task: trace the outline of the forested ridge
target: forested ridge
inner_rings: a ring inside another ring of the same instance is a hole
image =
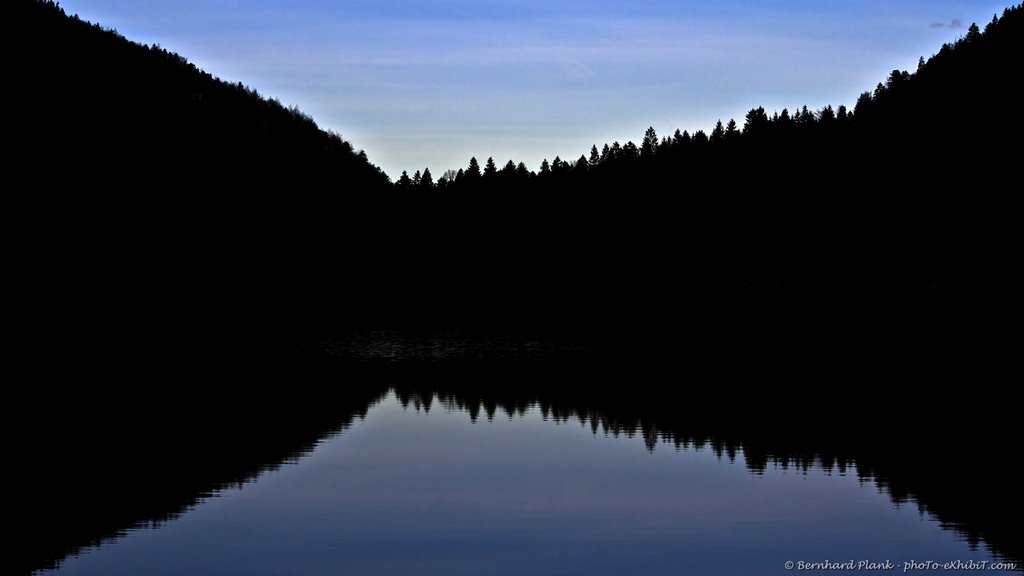
[[[1020,62],[1019,32],[1024,20],[1021,6],[1012,7],[993,17],[983,30],[973,23],[959,40],[946,44],[930,59],[921,58],[915,72],[895,70],[874,88],[861,94],[852,109],[843,104],[812,110],[806,107],[769,112],[763,107],[752,108],[742,120],[718,121],[710,132],[677,130],[672,135],[660,137],[652,126],[647,129],[639,145],[632,141],[597,144],[577,158],[544,160],[536,171],[511,159],[501,165],[491,156],[482,164],[473,156],[466,167],[447,171],[437,179],[428,167],[396,179],[395,188],[408,191],[477,189],[521,192],[536,188],[597,190],[614,193],[617,185],[666,178],[665,183],[678,185],[658,192],[689,192],[686,181],[672,180],[682,170],[694,170],[686,175],[704,181],[701,170],[720,183],[718,190],[727,189],[737,176],[773,182],[783,178],[799,182],[806,176],[820,172],[842,173],[866,166],[842,163],[852,159],[884,158],[880,153],[918,154],[928,163],[951,154],[968,155],[960,162],[996,164],[996,160],[1009,158],[1014,148],[1011,142],[1001,142],[1020,121],[1008,114],[1020,94],[1011,72]],[[833,161],[818,165],[807,162],[808,156],[833,157]],[[733,168],[739,173],[717,174],[704,168]],[[899,166],[899,172],[915,171],[915,165]],[[996,157],[983,157],[980,152],[997,152]],[[907,150],[902,145],[913,143],[918,148]]]
[[[60,514],[29,513],[14,565],[34,568],[146,518],[171,517],[208,490],[250,477],[263,459],[273,465],[333,426],[318,417],[339,409],[332,399],[359,394],[360,371],[345,377],[317,346],[354,327],[467,326],[474,330],[568,333],[585,343],[588,356],[548,381],[549,364],[512,380],[516,390],[576,391],[593,400],[611,374],[622,393],[564,409],[653,423],[678,408],[708,415],[759,413],[766,423],[749,429],[758,442],[779,421],[811,410],[828,429],[910,427],[924,444],[957,435],[969,460],[976,446],[1011,455],[1008,430],[1017,406],[1004,398],[1005,376],[1016,372],[1020,307],[1019,108],[1024,9],[1019,5],[941,49],[912,73],[896,71],[849,107],[752,111],[707,132],[646,133],[640,143],[596,145],[573,160],[554,159],[536,172],[517,162],[473,161],[461,171],[390,180],[352,145],[302,114],[237,83],[222,82],[162,48],[137,44],[41,0],[7,0],[0,11],[17,33],[6,98],[7,180],[0,211],[0,354],[7,384],[20,395],[6,423],[22,465],[17,494],[28,506],[39,501],[76,519],[59,529],[64,541],[37,542]],[[941,491],[920,501],[1002,546],[1006,517],[986,533],[997,507],[943,502]],[[119,484],[122,465],[136,478],[161,472],[173,488],[197,463],[207,471],[168,492],[141,483],[142,507]],[[108,431],[131,431],[100,455],[96,478],[68,491],[64,462],[94,462]],[[906,461],[898,444],[892,460],[876,459],[875,472],[913,470],[931,451]],[[969,467],[958,468],[995,503],[1009,491]],[[484,387],[497,375],[485,361],[465,380]],[[703,441],[714,430],[678,431],[677,438]],[[659,411],[630,413],[630,397]],[[806,432],[800,419],[787,419],[795,439]],[[666,365],[686,373],[668,381],[659,372]],[[737,435],[726,440],[749,450],[752,440]],[[954,391],[940,394],[932,383],[950,380]],[[253,384],[270,383],[271,394],[254,394]],[[107,493],[123,494],[128,499],[108,506]],[[876,407],[896,404],[908,409],[887,414]],[[166,460],[182,467],[172,475],[162,471]],[[413,366],[409,378],[424,380],[422,366]],[[643,399],[636,382],[659,393]]]
[[[446,176],[390,180],[340,136],[320,130],[310,118],[240,85],[222,82],[162,48],[143,46],[71,16],[49,1],[17,0],[2,7],[23,32],[25,47],[13,62],[10,136],[16,144],[10,164],[13,185],[5,195],[5,283],[13,326],[35,326],[40,315],[59,325],[85,325],[97,315],[122,339],[157,324],[172,330],[204,325],[203,337],[219,343],[224,333],[292,333],[273,327],[300,323],[438,320],[454,323],[496,316],[505,321],[544,322],[546,318],[655,318],[686,301],[719,302],[708,309],[747,309],[780,293],[806,317],[825,309],[858,318],[862,307],[881,317],[913,300],[920,315],[930,315],[936,296],[948,310],[1006,309],[989,295],[1018,292],[1019,211],[1015,184],[1022,119],[1014,71],[1020,65],[1023,11],[1019,5],[941,49],[912,73],[896,71],[851,107],[775,111],[757,108],[710,131],[660,136],[650,128],[641,143],[597,145],[573,163],[557,159],[535,173],[520,164],[487,162]],[[745,287],[768,290],[739,308],[723,301]],[[23,347],[25,334],[11,329],[11,339]]]
[[[1014,5],[981,28],[972,24],[958,41],[946,45],[912,72],[896,70],[849,108],[843,105],[775,111],[753,108],[742,119],[718,123],[709,133],[680,131],[662,137],[649,127],[640,142],[597,144],[574,159],[545,160],[536,172],[516,161],[470,160],[468,167],[436,174],[427,169],[397,178],[395,186],[401,196],[452,213],[466,207],[527,247],[540,236],[548,246],[572,246],[555,267],[563,271],[591,258],[588,270],[599,276],[623,264],[635,276],[635,264],[646,260],[641,273],[675,277],[740,277],[748,280],[935,284],[990,287],[1014,282],[1008,263],[1009,248],[1020,240],[1014,231],[1016,167],[1020,152],[1014,136],[1022,130],[1022,117],[1014,112],[1022,96],[1013,71],[1021,67],[1024,9]]]
[[[9,62],[6,135],[12,144],[8,160],[13,184],[5,193],[4,219],[12,281],[33,281],[46,276],[48,283],[119,281],[155,273],[196,278],[231,277],[247,270],[268,270],[288,260],[288,250],[311,242],[296,236],[311,228],[325,229],[327,224],[311,225],[309,219],[340,222],[343,216],[358,211],[345,205],[389,186],[388,177],[339,134],[323,130],[307,115],[240,83],[224,82],[163,47],[137,44],[116,33],[68,14],[54,1],[18,0],[3,3],[2,14],[18,29],[17,54]]]
[[[53,2],[18,0],[3,7],[23,31],[24,45],[13,65],[10,137],[18,144],[10,165],[31,184],[8,193],[15,260],[32,268],[42,255],[92,275],[98,262],[79,253],[81,245],[92,245],[110,274],[147,259],[207,273],[227,262],[239,272],[302,274],[358,282],[449,280],[599,279],[628,281],[638,276],[687,281],[848,282],[1004,286],[1013,279],[1006,261],[1015,237],[1013,182],[1022,118],[1014,112],[1021,98],[1013,71],[1020,66],[1022,7],[1010,7],[982,29],[974,25],[911,73],[896,70],[852,107],[771,111],[755,107],[740,121],[719,122],[710,133],[679,131],[662,138],[650,127],[642,141],[596,145],[574,160],[553,159],[535,172],[520,163],[471,160],[467,168],[435,177],[426,169],[388,185],[388,178],[338,135],[320,130],[308,116],[240,85],[221,82],[164,48],[134,44],[113,32],[68,16]]]
[[[336,190],[382,183],[387,177],[338,134],[320,129],[310,116],[240,83],[224,82],[158,45],[139,45],[115,32],[67,15],[57,2],[38,0],[16,0],[4,4],[5,19],[19,26],[19,51],[11,61],[13,130],[22,139],[17,142],[20,160],[40,164],[48,162],[50,178],[104,179],[104,191],[127,189],[163,190],[166,185],[205,187],[308,180],[311,175],[322,179],[322,185]],[[128,184],[130,178],[146,179]]]

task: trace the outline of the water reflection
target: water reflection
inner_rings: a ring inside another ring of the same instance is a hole
[[[1011,421],[994,418],[988,423],[961,415],[958,427],[949,428],[941,418],[936,425],[919,421],[914,428],[869,421],[868,426],[852,421],[826,428],[816,428],[814,418],[797,418],[784,422],[775,421],[778,405],[761,400],[765,413],[759,416],[740,410],[733,403],[716,407],[703,398],[698,404],[674,396],[668,389],[648,398],[643,395],[651,389],[635,385],[629,393],[583,390],[569,386],[553,388],[523,380],[496,393],[471,379],[448,379],[445,384],[430,386],[411,384],[397,386],[396,393],[403,405],[428,406],[430,395],[438,395],[444,405],[465,410],[473,422],[483,413],[488,420],[521,417],[530,406],[536,406],[542,418],[561,423],[578,422],[596,436],[636,438],[652,453],[659,446],[683,450],[707,451],[731,463],[742,453],[742,461],[750,474],[760,476],[774,470],[805,474],[814,469],[828,475],[851,476],[875,486],[897,506],[908,506],[937,519],[942,527],[956,531],[972,549],[984,548],[998,556],[1020,560],[1022,552],[1018,523],[1022,513],[1015,474],[999,472],[997,463],[1013,457]]]
[[[222,490],[246,485],[264,473],[300,459],[325,438],[345,430],[383,396],[386,389],[372,385],[348,384],[343,395],[323,392],[313,374],[303,374],[309,381],[291,387],[287,394],[269,394],[251,389],[244,378],[236,386],[192,384],[182,381],[150,381],[147,388],[106,389],[102,387],[73,389],[58,396],[41,387],[30,391],[17,416],[17,442],[9,446],[10,461],[18,464],[17,472],[7,478],[16,504],[8,509],[10,555],[4,562],[13,573],[23,574],[60,565],[63,558],[113,541],[140,527],[158,526],[176,518]]]
[[[992,469],[1011,455],[1012,421],[933,412],[908,427],[898,415],[919,398],[904,389],[888,388],[886,414],[868,401],[824,408],[784,387],[762,385],[755,371],[729,386],[692,363],[670,369],[677,360],[602,355],[601,344],[556,334],[476,334],[374,331],[324,343],[327,354],[303,373],[276,374],[289,391],[266,397],[242,386],[220,393],[185,388],[203,402],[152,402],[152,392],[138,394],[139,409],[125,414],[109,410],[124,399],[85,394],[26,428],[14,457],[25,466],[14,487],[23,504],[15,511],[14,564],[22,572],[53,565],[85,548],[129,533],[126,538],[67,562],[65,573],[201,573],[328,570],[341,573],[454,572],[490,564],[505,572],[595,572],[769,571],[787,559],[822,559],[874,554],[896,560],[930,554],[961,558],[1023,558],[1017,525],[1021,513],[1015,476]],[[342,430],[299,464],[196,507],[198,501],[297,459]],[[829,385],[858,391],[866,386],[834,374]],[[177,518],[154,532],[132,529]]]
[[[709,574],[780,572],[786,560],[875,559],[992,560],[986,551],[971,549],[912,507],[897,508],[864,477],[827,470],[821,462],[805,460],[798,467],[773,457],[767,466],[751,465],[743,446],[706,438],[683,438],[659,432],[653,444],[642,428],[630,430],[609,422],[607,430],[547,402],[495,403],[493,416],[471,420],[469,406],[489,403],[485,398],[398,385],[387,399],[369,409],[366,419],[316,449],[300,465],[277,470],[239,491],[230,491],[156,531],[134,532],[115,544],[67,562],[65,574],[294,573],[402,573],[451,574],[620,573],[675,574],[688,571]]]

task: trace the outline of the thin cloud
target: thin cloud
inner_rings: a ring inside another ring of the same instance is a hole
[[[962,29],[965,27],[962,19],[956,18],[947,23],[935,21],[930,23],[929,27],[935,29],[939,28]]]

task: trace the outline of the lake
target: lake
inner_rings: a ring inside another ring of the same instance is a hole
[[[80,575],[243,574],[719,574],[786,573],[788,561],[805,573],[832,573],[810,563],[865,562],[879,572],[904,573],[905,563],[916,562],[908,573],[997,566],[1002,560],[985,539],[985,525],[968,526],[936,517],[957,507],[915,496],[936,492],[881,460],[868,465],[845,453],[787,451],[747,434],[745,442],[722,435],[682,432],[671,422],[654,423],[581,400],[564,400],[578,394],[506,393],[509,365],[521,365],[553,349],[572,356],[587,347],[572,340],[467,339],[449,334],[407,339],[387,332],[325,346],[375,365],[374,371],[394,380],[359,408],[338,408],[350,420],[309,447],[262,468],[262,473],[224,487],[164,521],[140,525],[66,558],[58,568],[40,574]],[[691,406],[673,408],[685,420]],[[488,373],[502,386],[487,388]],[[459,370],[437,360],[456,359]],[[551,377],[549,360],[540,363]]]

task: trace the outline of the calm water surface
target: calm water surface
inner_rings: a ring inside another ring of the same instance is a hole
[[[760,475],[747,469],[742,451],[733,456],[661,442],[650,452],[641,436],[608,435],[574,419],[560,422],[533,406],[522,414],[471,417],[468,412],[439,401],[403,405],[392,392],[345,432],[322,442],[311,454],[240,488],[228,490],[162,526],[132,530],[124,537],[66,560],[53,574],[125,575],[236,574],[260,575],[413,574],[783,574],[786,561],[892,561],[897,566],[887,573],[903,573],[903,561],[994,560],[984,549],[972,550],[955,531],[946,530],[912,503],[897,505],[873,483],[836,470],[795,470],[771,465]]]

